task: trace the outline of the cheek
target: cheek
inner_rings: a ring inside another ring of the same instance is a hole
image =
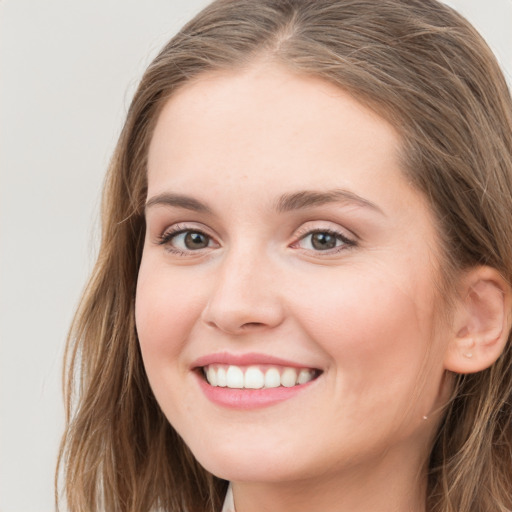
[[[185,272],[171,272],[170,268],[153,261],[149,258],[142,261],[137,286],[135,314],[138,336],[145,364],[149,374],[153,365],[158,365],[158,361],[171,361],[180,354],[190,332],[201,313],[204,296],[199,286],[195,286],[194,279]]]
[[[142,261],[137,286],[135,313],[137,332],[146,374],[153,392],[165,415],[175,426],[179,426],[181,419],[195,416],[190,404],[194,404],[194,396],[190,396],[190,386],[186,385],[190,378],[188,366],[182,362],[186,345],[201,313],[204,300],[203,288],[194,285],[194,280],[184,272],[172,272],[169,267],[148,259]]]
[[[423,294],[417,295],[422,287],[406,291],[392,280],[366,274],[358,279],[345,278],[343,289],[333,285],[332,293],[318,294],[310,299],[316,303],[315,310],[306,308],[302,326],[330,358],[329,381],[334,391],[333,403],[340,404],[326,421],[325,429],[330,422],[347,427],[353,443],[357,444],[357,433],[352,429],[356,424],[372,430],[377,440],[380,434],[388,442],[394,436],[401,439],[414,433],[421,426],[423,416],[428,415],[439,406],[442,389],[442,369],[439,354],[430,351],[433,340],[433,318],[432,301],[428,294],[429,287],[422,288]],[[429,379],[423,377],[428,373]]]
[[[403,275],[398,280],[396,276],[384,275],[376,269],[373,274],[366,269],[365,273],[360,275],[352,271],[337,281],[332,280],[321,290],[305,282],[303,293],[298,293],[296,297],[308,297],[307,303],[296,304],[304,313],[300,315],[303,328],[331,358],[333,367],[343,376],[343,385],[349,385],[351,389],[366,389],[373,385],[381,386],[384,381],[387,385],[405,386],[409,380],[412,386],[422,368],[432,340],[434,311],[431,286],[426,280],[416,281]],[[401,286],[406,281],[407,287]]]

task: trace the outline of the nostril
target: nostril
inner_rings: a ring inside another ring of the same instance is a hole
[[[258,322],[247,322],[249,323],[244,323],[241,327],[242,329],[246,328],[257,327],[263,326],[265,324]]]

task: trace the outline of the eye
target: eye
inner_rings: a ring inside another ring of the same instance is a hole
[[[302,249],[314,251],[332,251],[341,250],[355,245],[354,241],[349,239],[345,236],[338,232],[330,230],[313,230],[301,237],[294,245]]]
[[[202,249],[208,247],[210,240],[210,238],[206,235],[204,233],[192,231],[187,231],[174,235],[172,238],[172,245],[177,246],[183,249],[192,250]]]
[[[165,232],[159,239],[159,245],[166,245],[168,250],[175,253],[182,254],[193,251],[196,251],[215,246],[213,239],[204,232],[197,230],[182,228],[179,225]]]

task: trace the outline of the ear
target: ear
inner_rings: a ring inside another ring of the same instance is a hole
[[[510,286],[501,276],[497,270],[486,266],[481,266],[471,269],[463,278],[459,303],[454,316],[454,329],[452,338],[449,342],[444,362],[445,369],[462,374],[479,372],[491,366],[499,357],[505,349],[511,327],[511,306],[512,294]]]

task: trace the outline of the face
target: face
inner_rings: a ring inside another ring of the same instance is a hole
[[[183,88],[170,99],[159,117],[149,151],[148,171],[147,230],[137,289],[136,322],[144,363],[153,391],[166,416],[201,463],[218,477],[241,481],[301,481],[372,465],[385,458],[406,466],[423,457],[434,427],[430,420],[443,397],[443,359],[447,328],[440,328],[435,312],[437,268],[437,239],[433,219],[421,195],[408,184],[398,164],[399,138],[393,127],[341,90],[316,78],[296,76],[277,67],[255,67],[249,71],[207,75]]]

